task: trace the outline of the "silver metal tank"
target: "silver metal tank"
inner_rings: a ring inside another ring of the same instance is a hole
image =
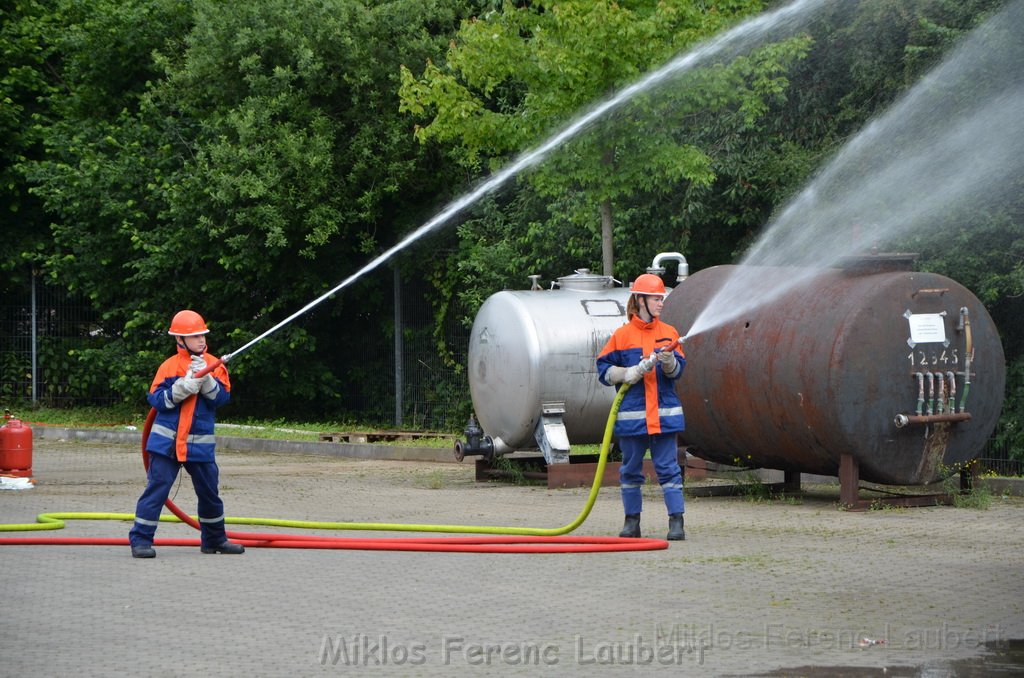
[[[683,403],[687,429],[680,437],[694,455],[718,462],[838,476],[841,464],[854,459],[864,480],[892,484],[926,484],[979,455],[998,420],[1004,395],[1005,359],[997,329],[980,301],[962,285],[938,274],[914,271],[896,256],[851,259],[845,268],[821,269],[811,281],[733,319],[684,339],[687,366],[676,387]],[[696,273],[668,296],[661,318],[684,334],[738,267],[718,266]],[[768,287],[793,275],[792,269],[763,268],[755,285]]]
[[[600,442],[616,390],[598,382],[594,358],[614,331],[626,321],[626,304],[630,293],[608,276],[596,275],[584,269],[557,279],[556,289],[544,290],[535,285],[533,290],[497,292],[484,302],[473,322],[468,353],[470,390],[476,416],[484,433],[492,439],[495,453],[501,455],[520,449],[541,448],[549,464],[568,461],[568,443]]]

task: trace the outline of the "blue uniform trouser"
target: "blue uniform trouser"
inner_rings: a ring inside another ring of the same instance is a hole
[[[683,513],[685,509],[684,505],[682,472],[678,462],[678,447],[675,433],[663,433],[659,434],[622,437],[618,442],[623,458],[620,469],[620,486],[625,515],[638,514],[642,512],[642,487],[644,483],[643,462],[647,449],[651,449],[651,456],[662,492],[668,514]]]
[[[226,541],[224,507],[218,493],[219,471],[216,462],[179,462],[175,459],[159,454],[150,454],[146,488],[137,503],[134,525],[128,534],[131,546],[147,546],[153,543],[162,508],[178,476],[179,469],[183,466],[190,475],[198,500],[198,515],[201,528],[201,542],[203,547],[215,547]]]

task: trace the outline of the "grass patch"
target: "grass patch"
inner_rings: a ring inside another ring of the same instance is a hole
[[[940,470],[945,476],[942,483],[945,490],[952,498],[954,506],[958,508],[967,508],[979,510],[986,510],[990,508],[993,498],[990,489],[982,482],[974,482],[969,490],[962,491],[960,482],[961,474],[969,469],[970,465],[956,464],[950,467],[944,466]],[[980,481],[981,476],[974,479]]]
[[[993,500],[993,496],[990,490],[987,486],[980,484],[976,484],[972,489],[967,492],[958,492],[952,495],[954,504],[958,508],[967,508],[979,510],[986,510],[990,508]]]
[[[122,404],[105,407],[90,406],[69,409],[40,407],[11,410],[14,416],[30,425],[34,424],[74,428],[99,428],[122,429],[132,426],[139,430],[144,424],[149,410]],[[299,422],[280,419],[267,420],[243,419],[234,420],[229,417],[219,418],[216,428],[216,435],[224,436],[296,441],[319,441],[321,434],[346,431],[375,432],[385,432],[377,426],[347,422]],[[429,447],[443,448],[453,446],[452,437],[439,433],[437,437],[422,437],[406,440],[393,440],[380,443],[392,446]]]
[[[424,476],[420,476],[415,479],[414,485],[427,489],[437,490],[445,487],[445,482],[444,473],[440,470],[434,470]]]
[[[737,567],[750,567],[766,569],[774,565],[786,562],[785,560],[774,557],[764,553],[754,553],[756,554],[721,556],[709,556],[705,557],[695,556],[681,558],[680,562],[702,565],[711,565]]]
[[[744,471],[735,477],[736,484],[739,492],[747,501],[757,503],[770,501],[773,497],[770,487],[762,481],[755,471]]]
[[[542,471],[544,467],[542,463],[535,467],[531,465],[525,466],[501,455],[492,459],[491,468],[498,472],[498,478],[502,482],[509,482],[515,485],[546,485],[545,481],[539,479],[527,477],[526,471]]]
[[[115,405],[107,407],[91,406],[68,409],[39,407],[35,408],[29,407],[11,410],[15,417],[29,424],[44,424],[54,426],[79,427],[109,427],[133,425],[138,426],[145,422],[147,411],[125,405]]]

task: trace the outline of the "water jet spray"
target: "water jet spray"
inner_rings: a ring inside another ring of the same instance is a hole
[[[760,39],[783,27],[788,27],[805,20],[810,11],[825,4],[828,0],[797,0],[790,4],[747,20],[676,57],[575,118],[538,146],[522,154],[466,194],[450,203],[437,214],[400,241],[332,288],[238,349],[221,357],[197,376],[203,376],[218,365],[234,358],[365,275],[371,272],[420,239],[446,223],[482,198],[498,189],[522,172],[538,164],[553,151],[574,138],[598,120],[631,100],[674,77],[707,64],[712,60],[738,56],[754,39]],[[683,258],[680,267],[680,276],[685,277],[688,271]]]
[[[1024,21],[1024,2],[1017,0],[976,28],[913,88],[851,139],[791,202],[769,223],[729,280],[691,324],[691,335],[736,318],[803,285],[823,269],[841,264],[843,259],[863,248],[894,247],[893,241],[908,236],[935,238],[960,228],[977,213],[991,213],[1018,201],[1017,180],[1024,172],[1024,86],[1020,76],[1020,64],[1024,62],[1024,43],[1019,36]],[[761,267],[793,266],[791,274],[766,285],[759,279]],[[858,241],[843,243],[848,228]]]

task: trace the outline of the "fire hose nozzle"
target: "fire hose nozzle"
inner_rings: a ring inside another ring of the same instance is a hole
[[[683,345],[683,339],[681,336],[677,341],[665,346],[656,348],[654,350],[650,357],[652,359],[656,357],[656,355],[665,351],[670,351],[674,350],[679,346]]]
[[[204,377],[219,366],[226,363],[230,358],[232,354],[227,354],[209,364],[203,369],[193,375],[196,378],[200,378]]]

